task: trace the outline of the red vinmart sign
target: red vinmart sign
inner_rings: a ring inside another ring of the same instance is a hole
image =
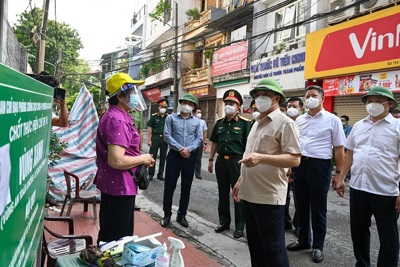
[[[307,34],[306,39],[306,49],[305,78],[308,79],[337,76],[349,73],[353,73],[400,67],[400,6],[395,6],[352,20],[340,24]]]
[[[217,76],[223,74],[241,70],[246,68],[247,64],[247,59],[248,43],[247,41],[244,41],[222,48],[218,50],[213,53],[212,72],[212,76]]]

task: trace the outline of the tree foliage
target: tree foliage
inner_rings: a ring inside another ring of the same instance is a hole
[[[80,90],[82,83],[85,83],[88,88],[92,87],[92,84],[100,85],[99,77],[95,74],[90,74],[91,71],[89,65],[83,60],[79,58],[79,50],[84,48],[78,32],[69,25],[65,23],[60,23],[53,20],[48,20],[46,30],[45,71],[52,74],[56,71],[51,64],[55,65],[59,57],[59,48],[62,53],[61,71],[58,75],[63,88],[67,90],[67,96],[72,96]],[[18,17],[18,21],[13,27],[14,33],[19,41],[27,50],[30,55],[28,62],[36,73],[36,60],[38,49],[38,43],[33,45],[30,34],[35,25],[39,31],[41,26],[42,12],[41,8],[33,8],[32,10],[21,13]]]

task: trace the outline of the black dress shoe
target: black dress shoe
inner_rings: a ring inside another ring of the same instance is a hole
[[[153,179],[153,175],[149,175],[148,177],[149,181],[152,181]]]
[[[295,242],[290,244],[286,247],[288,251],[297,251],[302,250],[309,249],[312,247],[308,244],[302,244],[298,242]]]
[[[239,230],[237,228],[234,232],[234,238],[239,238],[243,237],[243,230]]]
[[[202,180],[202,178],[201,174],[196,174],[195,176],[197,179]]]
[[[157,178],[158,180],[165,181],[165,179],[162,175],[158,175]]]
[[[136,211],[140,211],[141,209],[142,208],[136,205],[134,205],[134,210]]]
[[[160,223],[162,227],[167,227],[170,223],[170,218],[169,216],[165,216],[161,221]]]
[[[318,263],[322,262],[324,258],[323,253],[320,249],[316,248],[312,250],[312,258],[313,262]]]
[[[185,217],[177,217],[177,222],[184,227],[188,227],[189,225]]]
[[[221,225],[219,225],[215,228],[215,232],[218,233],[220,233],[226,230],[228,230],[231,228],[227,225],[219,224]]]
[[[298,239],[300,235],[299,234],[299,230],[300,229],[296,228],[294,230],[294,234]]]

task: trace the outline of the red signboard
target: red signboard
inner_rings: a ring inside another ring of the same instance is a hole
[[[150,101],[151,103],[156,102],[161,99],[161,92],[159,88],[153,88],[153,89],[142,91],[142,92]]]
[[[217,76],[223,74],[241,70],[246,68],[247,64],[247,59],[248,43],[247,41],[244,41],[222,48],[218,50],[213,53],[212,72],[212,76]]]
[[[190,93],[196,96],[197,97],[208,95],[208,87],[204,87],[200,88],[188,89],[188,93]]]

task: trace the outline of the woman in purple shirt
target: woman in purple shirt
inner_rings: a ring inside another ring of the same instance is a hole
[[[96,187],[101,191],[100,220],[100,228],[97,243],[104,242],[109,242],[127,236],[132,236],[134,228],[134,211],[135,197],[137,193],[137,186],[128,170],[135,172],[138,165],[144,164],[147,166],[153,166],[154,160],[150,154],[140,155],[139,145],[140,141],[140,137],[128,112],[136,107],[139,103],[140,99],[138,95],[139,91],[137,85],[143,84],[143,81],[135,81],[128,75],[124,73],[117,73],[107,80],[106,89],[110,97],[109,100],[110,108],[101,118],[98,126],[96,142],[96,149],[98,168],[95,180]]]

